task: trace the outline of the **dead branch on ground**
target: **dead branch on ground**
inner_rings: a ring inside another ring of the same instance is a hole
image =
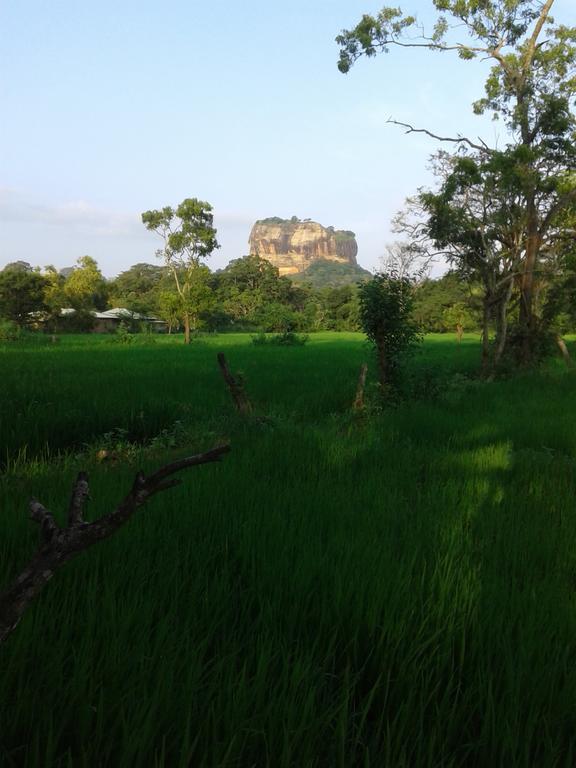
[[[0,644],[15,629],[28,606],[52,577],[55,571],[75,556],[98,542],[111,536],[130,519],[134,512],[156,494],[178,485],[182,480],[171,476],[192,466],[219,461],[230,449],[230,445],[223,445],[204,453],[182,459],[164,466],[147,478],[141,471],[137,474],[130,491],[112,512],[91,523],[84,522],[84,509],[89,497],[88,475],[80,471],[74,484],[69,505],[67,527],[60,528],[51,512],[35,499],[30,500],[30,518],[39,523],[41,542],[36,552],[22,571],[11,584],[0,596]]]

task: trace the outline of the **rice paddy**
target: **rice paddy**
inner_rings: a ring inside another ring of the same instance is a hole
[[[136,471],[227,441],[233,450],[221,463],[189,469],[181,486],[154,498],[113,538],[84,553],[58,573],[0,649],[0,765],[58,767],[324,768],[502,766],[573,766],[576,762],[576,412],[573,407],[576,376],[554,360],[540,372],[485,384],[473,378],[479,350],[477,338],[429,337],[407,368],[408,400],[384,411],[372,404],[361,419],[351,414],[359,366],[370,354],[361,335],[324,333],[295,348],[256,347],[242,334],[202,339],[188,348],[171,338],[126,346],[110,344],[106,338],[68,337],[56,345],[1,349],[0,455],[0,586],[8,584],[35,548],[38,533],[27,517],[27,499],[35,495],[63,520],[72,481],[81,467],[90,473],[89,521],[111,509],[127,491]],[[236,416],[214,359],[223,350],[233,370],[241,371],[257,416]]]

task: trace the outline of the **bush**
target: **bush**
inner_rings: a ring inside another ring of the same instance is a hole
[[[135,343],[136,338],[134,334],[130,332],[130,328],[128,324],[121,320],[114,334],[112,339],[114,343],[124,344],[126,345]]]
[[[377,354],[378,378],[382,393],[387,395],[399,389],[399,372],[402,356],[407,352],[419,341],[421,337],[411,316],[413,307],[413,285],[409,279],[391,272],[376,274],[373,279],[360,285],[359,289],[361,325],[369,340],[374,345]]]
[[[291,346],[304,346],[308,341],[310,337],[306,334],[297,334],[290,331],[269,336],[262,332],[251,337],[252,343],[257,346],[268,345]]]
[[[0,342],[13,342],[18,340],[22,334],[20,327],[15,322],[8,320],[0,320]]]

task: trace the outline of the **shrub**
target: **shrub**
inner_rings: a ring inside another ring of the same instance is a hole
[[[297,334],[291,331],[287,331],[282,333],[269,336],[262,332],[251,337],[252,343],[257,346],[269,345],[290,346],[304,346],[308,341],[310,337],[306,334]]]
[[[378,365],[378,377],[381,391],[386,394],[398,388],[400,363],[403,355],[421,339],[411,315],[413,307],[413,284],[408,278],[399,276],[394,272],[376,274],[373,279],[359,286],[360,310],[360,320],[363,330],[376,349]]]
[[[21,329],[15,322],[8,320],[0,320],[0,342],[10,342],[17,341],[21,337],[22,333]]]

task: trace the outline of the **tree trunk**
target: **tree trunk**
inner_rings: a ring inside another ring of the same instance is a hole
[[[500,361],[504,351],[507,339],[508,321],[508,308],[513,288],[513,282],[511,279],[499,303],[496,316],[497,327],[496,336],[496,343],[492,366],[494,372]]]
[[[482,335],[482,357],[481,368],[483,375],[488,375],[490,370],[490,358],[489,335],[489,326],[491,309],[490,306],[490,298],[488,294],[483,297],[483,312]]]
[[[378,377],[380,385],[383,391],[387,389],[389,385],[388,369],[385,342],[383,338],[376,338],[378,373]]]
[[[184,333],[185,337],[184,342],[186,344],[190,344],[191,339],[190,334],[190,317],[188,313],[184,313]]]
[[[540,245],[540,238],[538,230],[538,214],[533,196],[528,202],[528,219],[526,248],[521,285],[520,315],[519,320],[521,332],[521,345],[520,356],[523,365],[531,365],[534,359],[537,325],[534,310],[534,297],[535,275]]]

